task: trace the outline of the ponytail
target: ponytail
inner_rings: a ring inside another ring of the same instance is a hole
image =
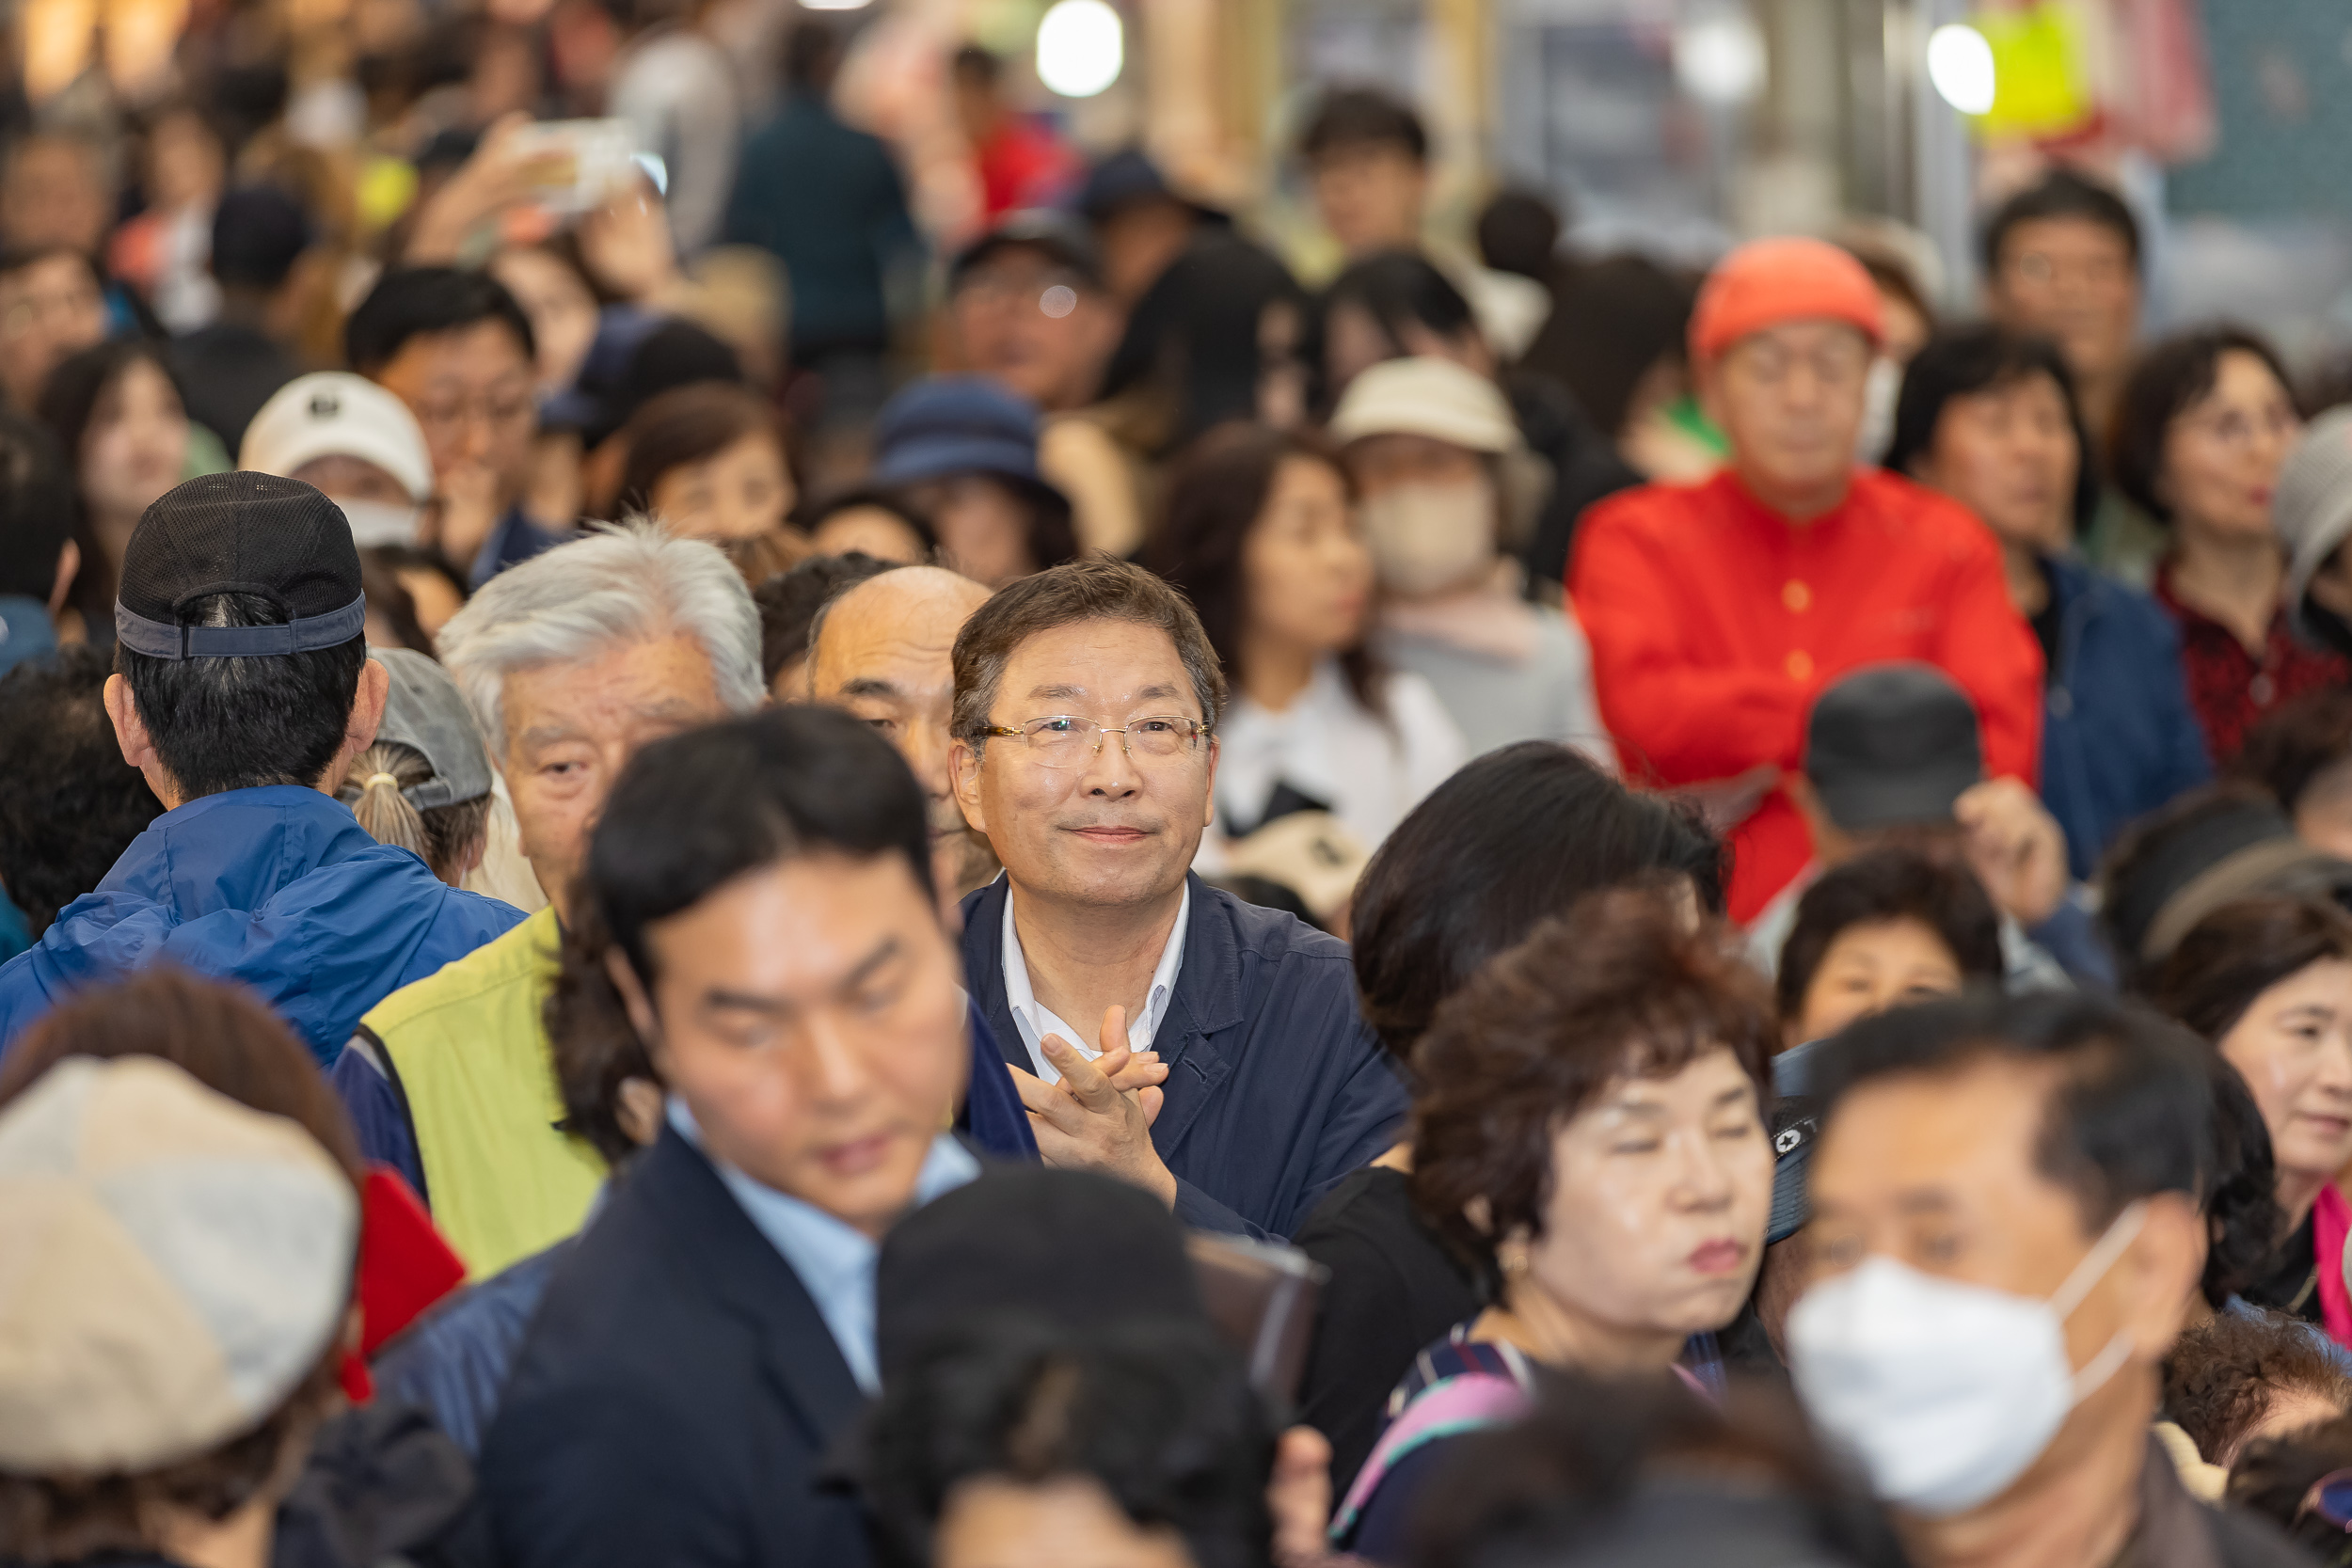
[[[358,755],[339,795],[351,808],[360,828],[380,843],[409,849],[431,863],[426,829],[421,813],[402,794],[403,787],[425,782],[433,776],[423,756],[410,747],[394,742],[377,742]]]

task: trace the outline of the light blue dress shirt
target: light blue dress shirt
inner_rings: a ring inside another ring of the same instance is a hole
[[[746,1214],[793,1271],[818,1308],[859,1386],[869,1395],[880,1390],[875,1296],[879,1246],[861,1231],[816,1207],[759,1182],[704,1150],[717,1175]],[[979,1175],[979,1163],[952,1135],[943,1132],[934,1139],[918,1176],[914,1206],[918,1207],[972,1181]],[[681,1101],[673,1096],[667,1102],[668,1122],[697,1149],[703,1148],[698,1124]]]

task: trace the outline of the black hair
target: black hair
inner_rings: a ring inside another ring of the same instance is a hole
[[[1686,355],[1687,329],[1695,296],[1695,283],[1646,257],[1629,252],[1561,269],[1553,283],[1554,308],[1519,361],[1524,368],[1555,378],[1567,388],[1589,420],[1613,439],[1625,432],[1634,393],[1645,376],[1661,361],[1680,362]]]
[[[2263,337],[2242,326],[2221,324],[2177,333],[2149,347],[2133,365],[2120,396],[2109,443],[2109,463],[2116,486],[2153,519],[2168,525],[2174,519],[2171,507],[2163,498],[2161,481],[2171,423],[2215,389],[2223,356],[2235,351],[2253,356],[2271,372],[2293,404],[2294,384],[2277,352]]]
[[[788,663],[806,657],[813,641],[813,633],[820,610],[848,588],[899,566],[898,562],[884,561],[858,550],[838,555],[810,557],[758,585],[752,593],[760,618],[762,679],[771,686]]]
[[[1909,477],[1913,464],[1932,456],[1937,427],[1948,404],[1955,399],[2007,388],[2038,375],[2049,376],[2060,393],[2078,452],[2072,516],[2077,531],[2087,526],[2096,509],[2100,492],[2090,433],[2085,423],[2074,377],[2057,345],[2046,338],[2014,333],[1987,321],[1946,328],[1935,333],[1907,366],[1898,402],[1891,441],[1883,462],[1887,469]]]
[[[2313,1487],[2327,1475],[2352,1467],[2352,1416],[2342,1415],[2306,1430],[2256,1440],[2248,1445],[2230,1470],[2226,1497],[2230,1508],[2266,1518],[2310,1556],[2307,1560],[2338,1568],[2352,1563],[2352,1533],[2324,1513],[2303,1507]]]
[[[1557,743],[1530,740],[1499,749],[1470,763],[1438,785],[1385,838],[1358,884],[1352,905],[1353,957],[1362,1014],[1392,1055],[1406,1061],[1441,1002],[1460,990],[1491,958],[1523,941],[1537,924],[1597,889],[1631,882],[1688,878],[1702,911],[1721,914],[1728,866],[1723,844],[1696,816],[1659,796],[1632,792],[1583,755]]]
[[[1504,1429],[1474,1432],[1458,1440],[1433,1471],[1403,1560],[1415,1568],[1596,1568],[1602,1563],[1737,1560],[1901,1568],[1907,1560],[1863,1481],[1827,1455],[1784,1383],[1736,1381],[1720,1406],[1700,1399],[1674,1379],[1602,1375],[1547,1368],[1535,1411]]]
[[[50,657],[22,663],[0,678],[0,754],[10,761],[0,772],[0,876],[5,878],[7,895],[23,911],[37,937],[65,905],[95,888],[135,836],[164,809],[140,773],[125,764],[102,700],[109,665],[105,651],[84,644],[62,648]]]
[[[1135,1527],[1176,1533],[1195,1568],[1270,1568],[1273,1530],[1265,1492],[1272,1474],[1277,1433],[1270,1413],[1248,1382],[1242,1361],[1211,1329],[1181,1319],[1136,1318],[1078,1338],[1033,1319],[999,1315],[933,1342],[883,1389],[867,1432],[866,1490],[883,1568],[924,1568],[932,1561],[937,1528],[959,1484],[988,1478],[1031,1487],[1064,1479],[1091,1480]]]
[[[2293,822],[2261,785],[2242,779],[2227,779],[2190,790],[2126,824],[2103,857],[2097,877],[2101,925],[2127,990],[2146,989],[2170,950],[2148,951],[2149,938],[2174,900],[2203,873],[2229,857],[2255,844],[2294,837]],[[2269,886],[2252,891],[2292,891]]]
[[[958,49],[951,59],[951,74],[955,81],[993,87],[1001,78],[1002,63],[993,53],[977,44],[965,44]]]
[[[486,321],[502,322],[513,333],[526,359],[536,359],[536,343],[528,316],[506,288],[485,271],[448,266],[403,266],[388,271],[346,320],[344,334],[345,357],[356,371],[371,377],[396,357],[412,336],[455,330]]]
[[[1332,89],[1325,96],[1299,136],[1299,154],[1311,163],[1340,148],[1372,145],[1393,145],[1417,162],[1427,162],[1429,140],[1422,120],[1412,108],[1385,91],[1368,87],[1348,87]]]
[[[2277,708],[2250,729],[2230,772],[2264,786],[2286,812],[2293,814],[2305,792],[2325,773],[2352,757],[2352,692],[2341,687],[2328,687],[2304,694]]]
[[[165,344],[139,337],[108,340],[77,352],[59,362],[43,386],[40,401],[40,416],[56,438],[61,455],[72,472],[79,464],[83,443],[103,395],[134,363],[147,363],[160,372],[185,404],[185,388]]]
[[[1979,880],[1964,868],[1946,864],[1911,847],[1890,847],[1868,851],[1823,874],[1800,898],[1793,925],[1779,955],[1775,999],[1784,1024],[1803,1013],[1804,998],[1820,965],[1840,934],[1854,927],[1911,919],[1928,927],[1947,947],[1964,981],[1998,983],[2005,973],[1998,914]]]
[[[2005,1060],[2057,1068],[2034,1153],[2036,1171],[2076,1197],[2086,1231],[2103,1231],[2128,1204],[2161,1193],[2180,1193],[2204,1209],[2212,1198],[2218,1167],[2216,1101],[2207,1046],[2185,1029],[2146,1007],[2079,991],[2010,996],[1992,992],[1923,1004],[1865,1018],[1820,1047],[1814,1063],[1814,1088],[1825,1130],[1848,1095],[1869,1083],[1891,1076],[1947,1074],[1981,1061]]]
[[[782,81],[796,93],[815,95],[827,91],[843,55],[843,43],[839,35],[828,23],[803,15],[796,18],[787,36],[782,55]]]
[[[2139,225],[2130,208],[2113,188],[2067,167],[2053,168],[2042,181],[2010,197],[1988,217],[1981,233],[1980,260],[1987,276],[1998,275],[2006,244],[2015,228],[2029,222],[2074,217],[2106,227],[2123,240],[2136,270],[2142,262],[2143,251]]]
[[[2287,1230],[2284,1214],[2276,1200],[2276,1168],[2269,1132],[2257,1101],[2238,1069],[2217,1051],[2209,1051],[2207,1064],[2215,1103],[2215,1166],[2202,1206],[2208,1221],[2209,1250],[2199,1288],[2207,1304],[2218,1310],[2251,1290],[2274,1266],[2280,1241]]]
[[[193,799],[240,788],[277,784],[316,786],[332,765],[345,736],[366,653],[365,634],[331,647],[285,655],[165,659],[117,644],[117,671],[124,676],[160,763],[185,799]],[[189,601],[178,611],[178,625],[240,627],[286,624],[283,605],[262,594],[235,592],[208,594]]]
[[[1490,199],[1476,219],[1475,235],[1480,255],[1486,265],[1500,271],[1518,274],[1548,285],[1556,267],[1556,251],[1563,227],[1562,216],[1549,196],[1527,189],[1506,189]]]
[[[46,603],[53,592],[64,546],[73,537],[76,511],[71,470],[49,430],[17,414],[0,409],[0,596],[20,596]]]
[[[1268,250],[1226,230],[1215,229],[1196,238],[1144,293],[1129,312],[1127,328],[1104,369],[1101,397],[1123,397],[1137,412],[1136,438],[1158,456],[1228,420],[1254,420],[1259,416],[1262,380],[1270,366],[1303,352],[1308,299],[1283,261]],[[1278,307],[1289,320],[1286,330],[1267,331]]]
[[[1369,315],[1386,338],[1392,356],[1409,353],[1406,341],[1409,329],[1421,325],[1445,340],[1477,330],[1477,320],[1466,297],[1447,276],[1421,253],[1404,250],[1388,250],[1373,254],[1349,265],[1331,282],[1318,301],[1305,348],[1311,368],[1319,379],[1326,374],[1325,347],[1330,317],[1342,304],[1353,305]]]

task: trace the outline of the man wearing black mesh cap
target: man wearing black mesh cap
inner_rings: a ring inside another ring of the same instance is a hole
[[[245,984],[274,1006],[326,1061],[348,1039],[360,1015],[388,994],[499,935],[522,918],[512,907],[446,886],[413,852],[375,843],[332,796],[354,757],[373,741],[387,695],[387,673],[366,656],[359,562],[343,514],[310,485],[273,476],[235,471],[183,483],[147,509],[126,549],[116,612],[117,665],[103,698],[126,764],[138,768],[167,809],[130,847],[96,890],[67,906],[36,946],[0,968],[0,1049],[65,993],[159,960]]]

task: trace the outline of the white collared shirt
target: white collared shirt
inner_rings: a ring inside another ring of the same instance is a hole
[[[1012,891],[1009,885],[1003,919],[1003,973],[1009,1009],[1040,1079],[1048,1084],[1058,1082],[1058,1073],[1042,1055],[1041,1039],[1047,1033],[1058,1036],[1090,1060],[1099,1058],[1100,1023],[1089,1029],[1075,1029],[1044,1007],[1035,996],[1015,926]],[[1128,1024],[1129,1045],[1136,1052],[1149,1051],[1168,1006],[1183,960],[1190,901],[1188,879],[1175,921],[1152,979],[1144,1007]]]

